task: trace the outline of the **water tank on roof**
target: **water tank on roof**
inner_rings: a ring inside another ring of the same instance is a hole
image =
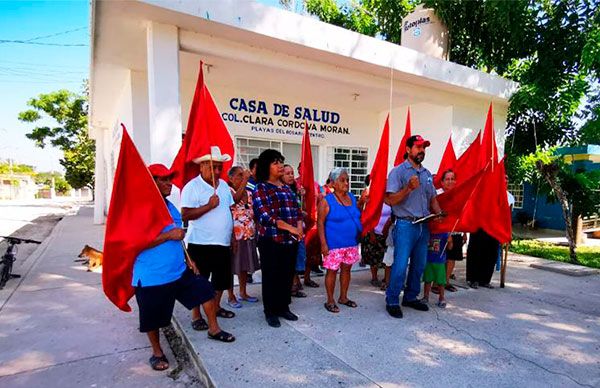
[[[446,60],[448,60],[448,30],[435,14],[434,10],[424,8],[423,5],[418,5],[412,13],[408,14],[402,21],[401,45],[418,51],[431,56]]]

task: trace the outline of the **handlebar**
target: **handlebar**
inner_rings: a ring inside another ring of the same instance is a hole
[[[8,236],[0,236],[0,238],[2,238],[6,239],[9,244],[32,243],[30,244],[41,244],[41,242],[39,241],[29,239],[25,239],[16,237]]]

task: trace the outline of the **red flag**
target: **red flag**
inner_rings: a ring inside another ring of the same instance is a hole
[[[480,166],[480,154],[481,150],[480,135],[479,133],[475,139],[463,154],[459,157],[454,166],[453,170],[456,176],[457,185],[467,180],[478,172],[482,170],[484,166]]]
[[[468,229],[472,229],[473,225],[476,225],[502,244],[510,242],[512,235],[512,222],[510,208],[508,204],[507,191],[507,186],[505,176],[504,160],[503,160],[492,169],[492,163],[489,161],[480,185],[474,193],[474,199],[470,201],[465,208],[457,226],[457,230]]]
[[[219,146],[222,154],[229,154],[233,160],[224,163],[221,178],[227,181],[227,173],[233,162],[234,154],[234,144],[210,93],[203,81],[203,62],[200,62],[200,69],[195,92],[190,111],[186,133],[181,147],[170,168],[174,171],[173,183],[181,190],[187,182],[199,175],[199,168],[191,161],[195,158],[211,153],[211,146]]]
[[[483,168],[491,161],[491,168],[494,169],[498,161],[498,156],[496,143],[495,138],[495,132],[493,124],[493,112],[492,105],[491,102],[488,111],[485,125],[482,137],[481,145],[480,162],[480,167]]]
[[[407,141],[411,136],[411,125],[410,112],[410,108],[408,108],[407,113],[407,117],[405,127],[405,132],[401,141],[398,148],[394,163],[394,167],[400,165],[404,160],[404,156],[406,152],[406,147]]]
[[[370,175],[369,200],[366,205],[364,210],[361,215],[361,222],[363,226],[363,235],[374,229],[378,223],[381,216],[382,208],[386,189],[388,161],[389,155],[389,114],[388,114],[381,137],[380,143]]]
[[[450,191],[441,193],[436,197],[441,209],[448,215],[442,219],[430,222],[429,226],[431,233],[437,233],[457,231],[466,232],[474,232],[478,229],[478,225],[474,225],[470,228],[463,224],[461,225],[462,229],[457,229],[458,223],[462,216],[468,203],[473,199],[478,200],[475,196],[478,188],[481,183],[485,171],[481,170],[466,181],[463,181]]]
[[[451,169],[453,170],[456,164],[457,160],[452,141],[452,136],[450,135],[445,151],[443,155],[438,169],[433,182],[436,188],[441,188],[442,176],[444,172]]]
[[[458,231],[463,232],[474,232],[480,228],[493,237],[501,243],[506,243],[511,240],[512,232],[512,223],[510,209],[508,205],[504,164],[502,160],[492,171],[492,163],[488,162],[484,169],[479,171],[467,180],[456,186],[453,190],[440,194],[437,198],[441,208],[449,215],[440,222],[429,222],[430,230],[435,233]]]
[[[302,141],[301,167],[301,171],[299,171],[301,181],[301,185],[304,189],[305,193],[303,199],[304,207],[307,213],[306,226],[308,230],[313,226],[316,220],[316,198],[314,172],[311,146],[310,139],[309,126],[307,121],[305,121],[305,129]]]
[[[120,309],[128,312],[132,310],[127,302],[134,294],[134,289],[131,284],[134,263],[138,254],[148,246],[159,234],[165,227],[173,222],[165,203],[154,181],[126,130],[122,124],[123,131],[121,145],[114,181],[106,225],[104,242],[102,282],[105,295]]]

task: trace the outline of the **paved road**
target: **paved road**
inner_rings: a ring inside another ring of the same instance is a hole
[[[92,208],[84,206],[74,215],[67,209],[60,215],[65,217],[57,225],[42,245],[25,261],[24,278],[11,281],[13,288],[0,291],[0,297],[5,300],[0,306],[0,387],[181,387],[192,384],[184,373],[176,382],[166,372],[151,371],[147,361],[151,354],[146,337],[137,331],[137,311],[128,314],[120,311],[107,301],[102,291],[100,274],[87,272],[84,267],[74,261],[84,244],[102,247],[103,226],[92,225]],[[37,212],[28,208],[22,212],[12,209],[10,214],[25,214],[21,221],[13,220],[27,224],[45,211]],[[177,365],[167,343],[163,341],[163,347],[173,367]],[[35,209],[48,209],[46,205]],[[136,308],[134,301],[131,307]]]

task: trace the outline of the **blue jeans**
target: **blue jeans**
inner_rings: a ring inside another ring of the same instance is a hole
[[[303,271],[305,270],[306,260],[306,250],[305,241],[303,240],[299,242],[298,247],[298,251],[296,259],[295,268],[296,271]]]
[[[386,305],[396,306],[400,305],[399,296],[403,289],[406,280],[407,280],[407,287],[404,293],[403,301],[412,301],[416,300],[420,292],[421,286],[421,279],[426,263],[428,246],[430,234],[427,224],[423,224],[414,225],[409,221],[398,219],[394,229],[394,262],[391,268],[390,284],[388,286],[386,292]],[[407,270],[408,268],[408,280],[406,278]]]

